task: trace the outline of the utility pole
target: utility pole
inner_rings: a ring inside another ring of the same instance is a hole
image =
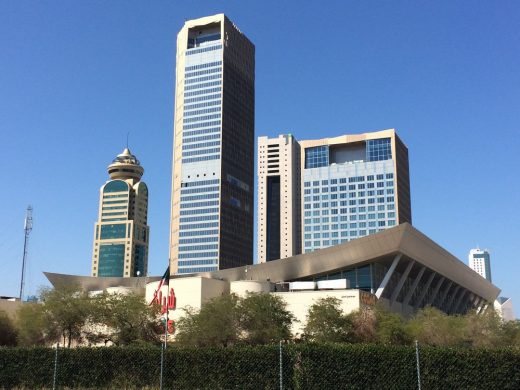
[[[19,294],[20,301],[22,301],[25,281],[25,271],[27,259],[28,251],[29,235],[32,230],[33,223],[32,212],[32,206],[29,205],[27,208],[24,226],[24,234],[25,232],[24,245],[22,268],[21,280],[20,291],[20,296]]]

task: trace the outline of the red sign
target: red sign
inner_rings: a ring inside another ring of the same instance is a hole
[[[159,291],[152,302],[161,305],[161,312],[162,314],[166,313],[167,310],[172,310],[176,308],[176,298],[175,293],[173,288],[170,288],[169,294],[167,296],[163,296],[162,291]]]
[[[174,310],[176,307],[176,298],[175,293],[173,288],[170,288],[169,294],[167,296],[163,296],[162,292],[160,289],[155,296],[151,304],[155,303],[161,305],[161,314],[165,314],[169,310]],[[169,319],[167,323],[167,330],[169,334],[173,334],[175,331],[174,320]]]
[[[175,332],[174,321],[172,320],[168,320],[167,328],[168,328],[167,330],[169,334],[173,334]]]

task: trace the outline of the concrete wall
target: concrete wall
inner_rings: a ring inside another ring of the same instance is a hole
[[[181,278],[170,279],[169,286],[163,286],[161,289],[162,304],[166,304],[168,295],[171,294],[171,288],[174,292],[176,302],[175,309],[169,311],[169,318],[175,321],[184,316],[185,310],[191,308],[197,311],[201,308],[203,304],[215,297],[230,293],[229,282],[220,280],[197,277],[185,277]],[[160,282],[152,282],[147,284],[146,291],[146,298],[147,302],[151,302],[158,286]]]
[[[241,297],[245,297],[249,293],[263,293],[270,292],[274,291],[274,284],[270,282],[250,281],[235,281],[230,283],[230,292],[235,294]]]
[[[510,298],[505,301],[506,302],[501,303],[497,300],[495,300],[494,304],[494,308],[495,310],[504,321],[513,321],[516,319],[514,313],[513,306],[511,298]]]
[[[16,320],[16,313],[23,303],[22,302],[17,300],[18,301],[2,300],[4,299],[0,300],[0,311],[4,311],[12,320]]]
[[[297,337],[301,336],[306,323],[308,311],[311,305],[315,303],[319,299],[329,297],[337,297],[341,302],[341,308],[345,314],[355,311],[361,308],[360,297],[360,290],[327,290],[325,291],[311,291],[289,292],[277,292],[273,294],[282,298],[287,304],[287,309],[293,313],[297,321],[293,321],[292,330],[293,335]]]
[[[293,313],[296,319],[293,323],[292,329],[293,335],[300,336],[306,323],[306,319],[309,308],[320,298],[335,297],[341,301],[341,308],[345,314],[355,311],[366,305],[376,304],[373,295],[356,289],[340,290],[305,291],[279,292],[273,292],[273,284],[269,282],[249,281],[237,281],[230,283],[226,281],[199,277],[171,278],[169,288],[174,290],[176,301],[176,308],[169,311],[169,319],[176,321],[185,315],[184,309],[192,308],[199,311],[202,305],[211,299],[225,294],[234,293],[242,297],[246,296],[248,292],[268,292],[280,297],[286,302],[288,310]],[[146,296],[147,301],[151,302],[159,282],[147,283]],[[167,285],[161,288],[163,301],[165,302],[169,293]]]

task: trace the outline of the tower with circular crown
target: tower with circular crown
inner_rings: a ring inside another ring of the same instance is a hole
[[[92,264],[92,276],[107,277],[122,277],[143,276],[147,274],[149,227],[147,223],[148,190],[146,184],[141,180],[144,170],[139,161],[126,147],[122,153],[117,156],[108,167],[109,180],[100,188],[100,195],[98,219],[95,225]]]

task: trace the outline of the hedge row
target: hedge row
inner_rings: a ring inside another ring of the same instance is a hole
[[[185,389],[280,389],[280,373],[285,389],[333,389],[337,388],[360,389],[417,389],[416,353],[414,348],[373,345],[328,345],[300,344],[295,345],[284,345],[282,349],[282,370],[280,371],[280,351],[278,346],[237,347],[221,349],[188,349],[168,348],[164,355],[164,388]],[[161,364],[161,350],[157,348],[111,348],[82,348],[58,350],[57,376],[56,380],[58,388],[77,388],[150,389],[159,388]],[[520,351],[510,350],[458,350],[446,348],[421,348],[420,353],[421,384],[423,389],[520,389]],[[56,350],[45,348],[2,348],[0,352],[0,387],[4,389],[19,389],[52,388]]]

